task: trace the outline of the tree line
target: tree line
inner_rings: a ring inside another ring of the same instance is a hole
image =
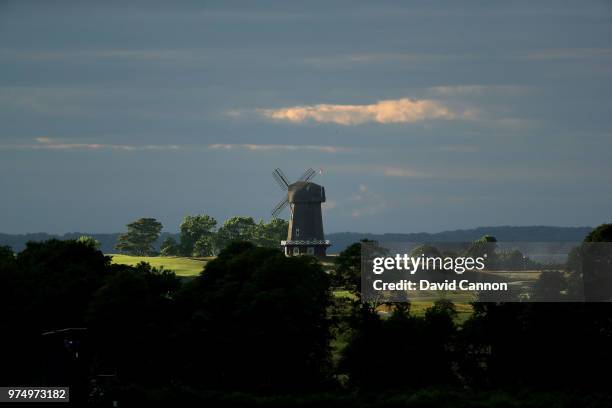
[[[119,236],[115,248],[122,253],[139,256],[150,256],[154,255],[196,257],[216,256],[229,242],[240,241],[251,242],[257,246],[273,248],[279,247],[281,240],[286,239],[288,224],[286,220],[274,218],[267,223],[262,220],[256,222],[252,217],[236,216],[230,218],[217,228],[217,221],[208,215],[189,215],[184,218],[179,228],[180,232],[178,241],[170,236],[161,243],[159,254],[154,248],[154,244],[159,238],[163,225],[154,218],[141,218],[126,225],[128,231]]]
[[[308,406],[367,407],[391,406],[568,407],[610,407],[609,380],[605,373],[612,363],[612,303],[474,303],[474,313],[465,322],[458,322],[456,305],[446,300],[437,301],[421,315],[411,314],[411,303],[384,305],[360,301],[359,277],[360,244],[353,245],[338,256],[332,272],[326,272],[320,262],[310,256],[286,257],[279,250],[244,241],[232,241],[192,280],[179,280],[174,273],[142,263],[136,266],[114,265],[90,240],[32,242],[16,255],[7,247],[0,248],[0,383],[26,385],[70,385],[76,406],[112,406],[112,401],[120,401],[119,406],[140,406],[148,404],[231,406]],[[612,223],[597,229],[584,240],[612,242]],[[336,296],[332,288],[345,290],[350,296]],[[588,268],[574,273],[589,274]]]

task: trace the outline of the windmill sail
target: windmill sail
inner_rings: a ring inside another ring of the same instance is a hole
[[[283,190],[287,190],[290,184],[288,180],[282,171],[278,168],[276,168],[272,173],[273,176],[276,181]]]
[[[280,213],[289,203],[288,199],[286,198],[285,198],[275,206],[271,212],[271,214],[275,219]]]
[[[300,177],[299,181],[307,182],[314,178],[314,177],[316,174],[316,172],[311,168],[310,168]]]
[[[290,183],[280,168],[276,168],[272,173],[275,180],[286,193],[286,197],[277,204],[271,211],[271,215],[275,218],[287,207],[291,210],[286,240],[280,241],[280,246],[286,256],[311,255],[321,257],[326,255],[326,249],[331,245],[329,240],[325,240],[323,229],[323,224],[321,208],[321,204],[326,201],[324,187],[310,181],[314,178],[317,172],[311,168],[307,169],[297,182]]]

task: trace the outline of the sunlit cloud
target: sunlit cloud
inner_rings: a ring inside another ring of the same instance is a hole
[[[239,150],[260,151],[264,152],[271,151],[296,151],[303,150],[316,151],[328,153],[335,153],[348,151],[351,149],[347,147],[332,146],[314,145],[300,145],[278,144],[210,144],[207,148],[215,150]]]
[[[286,107],[275,109],[263,109],[258,112],[266,118],[278,121],[287,121],[293,123],[300,123],[311,121],[322,123],[333,123],[343,125],[357,125],[365,123],[393,124],[402,123],[412,123],[429,120],[439,120],[470,119],[473,115],[469,112],[457,112],[452,110],[439,101],[424,99],[420,100],[405,98],[392,100],[382,100],[373,104],[363,105],[322,104]]]

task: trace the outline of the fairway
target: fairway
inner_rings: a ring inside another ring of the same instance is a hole
[[[215,257],[201,258],[171,257],[157,256],[145,257],[116,254],[106,254],[112,257],[112,263],[117,264],[124,264],[134,266],[141,262],[145,262],[156,268],[162,267],[167,270],[172,270],[177,276],[186,277],[193,277],[198,275],[203,269],[207,262]],[[456,322],[461,323],[471,316],[473,310],[467,299],[455,299],[455,304],[458,313]],[[433,300],[415,300],[411,301],[411,314],[418,316],[422,316],[427,308],[433,306]],[[333,292],[335,297],[356,298],[348,291],[341,290]],[[333,263],[322,263],[328,271],[332,269]],[[387,315],[389,311],[385,307],[381,307],[381,311],[383,315]]]
[[[179,257],[167,257],[159,256],[145,257],[116,254],[106,254],[112,257],[112,263],[117,264],[124,264],[134,266],[141,262],[149,263],[152,266],[158,268],[162,267],[167,270],[175,272],[177,276],[197,276],[203,269],[208,260],[207,258],[198,259]]]

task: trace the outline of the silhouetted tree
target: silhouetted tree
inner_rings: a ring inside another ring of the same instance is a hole
[[[171,329],[173,325],[172,302],[180,283],[173,272],[152,268],[149,264],[141,263],[134,267],[123,265],[114,265],[114,272],[104,285],[96,291],[89,305],[87,319],[95,360],[94,372],[105,374],[114,373],[125,382],[165,384],[172,375],[170,364],[173,354],[170,344]]]
[[[350,319],[352,335],[347,346],[343,351],[339,366],[340,372],[348,376],[350,384],[359,390],[415,389],[420,387],[456,383],[456,377],[453,371],[454,360],[452,347],[455,339],[456,327],[453,320],[456,316],[454,305],[448,301],[443,300],[437,302],[427,310],[424,317],[410,316],[410,306],[400,303],[394,305],[393,311],[388,319],[381,319],[374,305],[365,303],[356,302]]]
[[[14,265],[15,261],[15,256],[12,250],[9,246],[0,246],[0,268],[4,267],[8,268],[10,264],[11,265]]]
[[[562,272],[556,271],[543,271],[538,278],[534,285],[533,292],[533,300],[537,301],[548,302],[562,301],[567,299],[567,293],[568,284]]]
[[[597,227],[592,231],[585,237],[584,242],[612,242],[612,222],[607,224],[602,224]]]
[[[41,333],[59,329],[85,327],[85,312],[92,295],[104,282],[109,275],[110,259],[91,246],[73,240],[65,241],[51,240],[44,242],[29,242],[24,250],[14,257],[5,250],[0,251],[0,333],[0,348],[2,364],[0,371],[0,383],[41,384],[45,357],[41,345]]]
[[[602,224],[587,235],[580,249],[580,258],[582,262],[582,276],[584,284],[584,296],[587,301],[603,302],[608,302],[612,301],[612,224]]]
[[[286,258],[279,250],[260,248],[245,242],[234,242],[222,251],[217,258],[206,265],[204,272],[183,290],[178,300],[183,322],[176,345],[186,352],[180,360],[183,381],[210,388],[253,390],[277,390],[307,389],[324,382],[329,374],[329,321],[327,314],[330,298],[328,277],[314,258],[308,257]]]
[[[386,249],[379,246],[377,242],[370,240],[364,239],[359,242],[351,244],[334,259],[335,267],[332,273],[332,284],[336,287],[342,288],[357,296],[361,296],[361,278],[362,256],[362,244],[368,245],[369,257],[385,255],[387,253]]]

